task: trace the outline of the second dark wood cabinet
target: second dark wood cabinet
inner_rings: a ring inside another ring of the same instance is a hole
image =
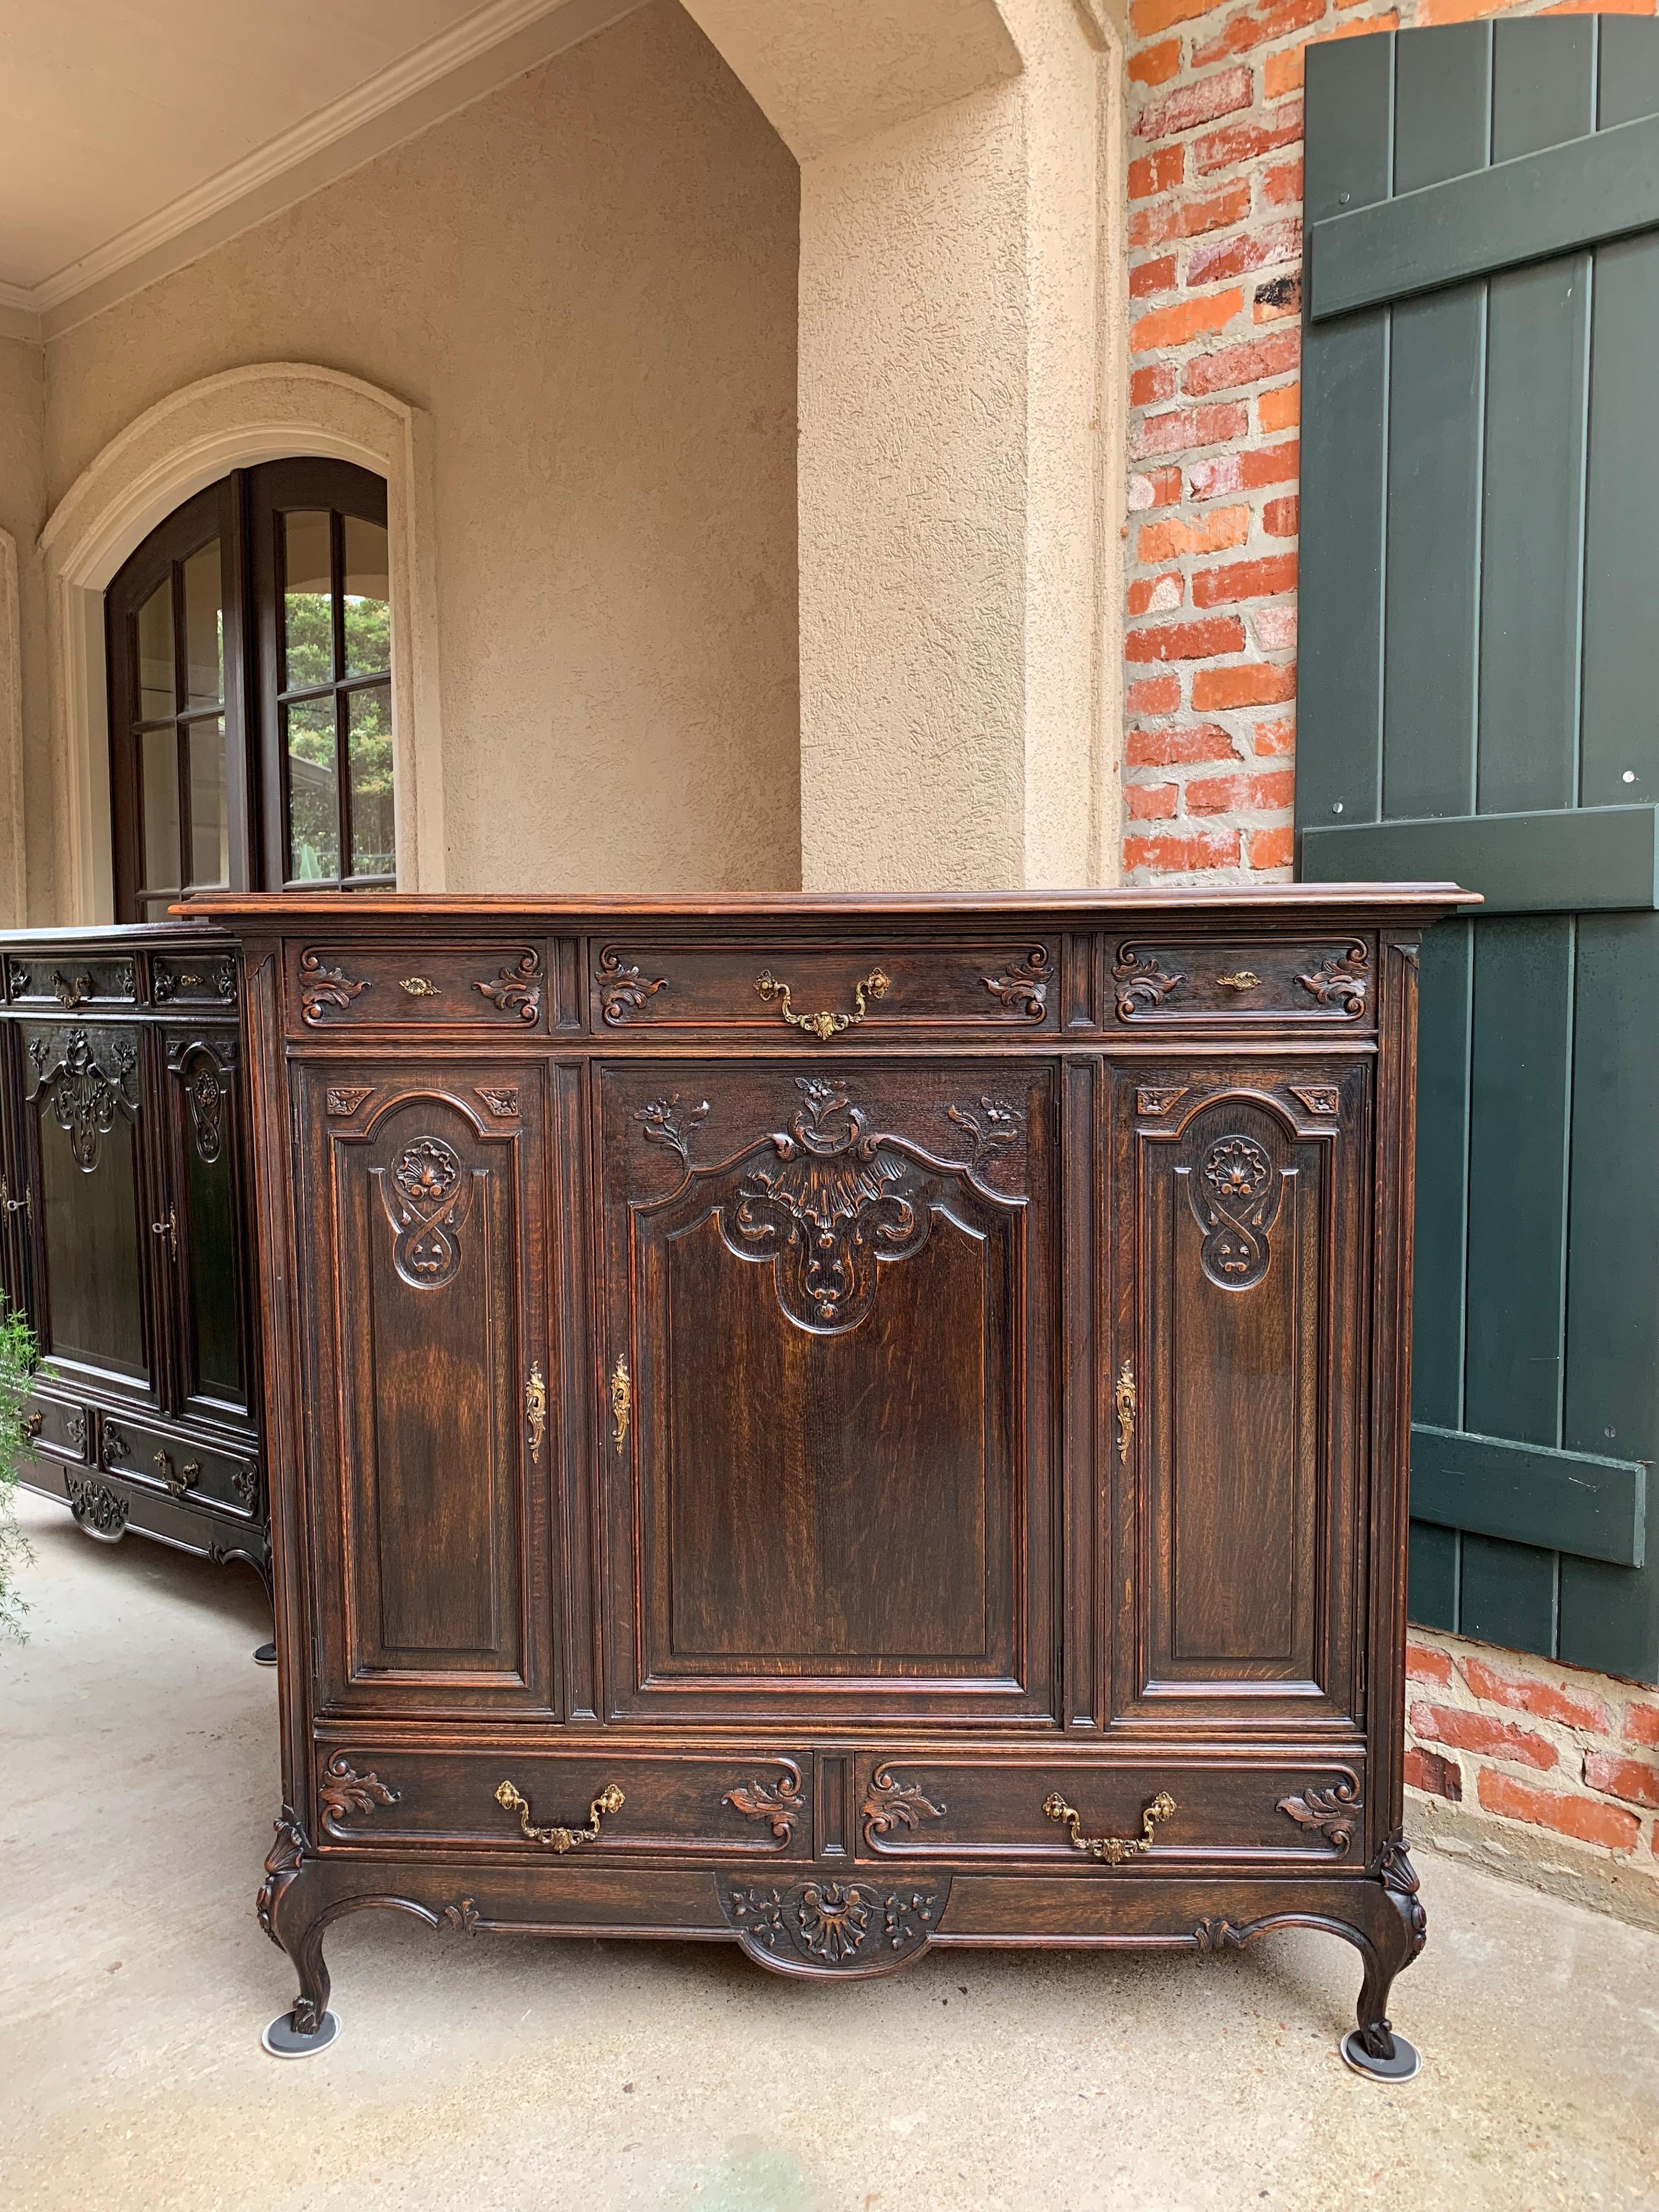
[[[1334,891],[850,902],[217,900],[245,941],[285,1725],[286,1796],[260,1911],[299,1968],[301,1999],[272,2034],[301,2051],[327,2040],[324,1927],[351,1905],[386,1903],[463,1929],[723,1936],[794,1974],[869,1974],[953,1942],[1239,1944],[1290,1921],[1328,1926],[1357,1945],[1366,1969],[1350,2058],[1384,2073],[1408,2063],[1384,2018],[1388,1984],[1422,1942],[1423,1915],[1401,1839],[1404,1500],[1414,983],[1418,933],[1456,899],[1446,886]]]

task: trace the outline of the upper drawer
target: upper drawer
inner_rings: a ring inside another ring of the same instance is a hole
[[[86,1407],[33,1390],[25,1402],[22,1423],[25,1437],[36,1450],[46,1450],[58,1456],[85,1461],[90,1425]]]
[[[261,1495],[258,1462],[253,1454],[205,1447],[195,1435],[182,1435],[121,1415],[102,1417],[97,1464],[137,1486],[164,1489],[176,1499],[191,1498],[251,1518],[258,1514]]]
[[[131,958],[90,957],[74,951],[55,951],[47,954],[8,954],[4,960],[6,994],[10,1004],[21,1007],[57,1006],[68,1012],[91,1006],[131,1006],[138,1001],[135,964]]]
[[[1366,936],[1293,940],[1133,939],[1109,940],[1107,948],[1109,1003],[1118,1022],[1139,1026],[1190,1022],[1247,1024],[1295,1018],[1335,1026],[1370,1026],[1374,1022],[1375,940]]]
[[[1056,1027],[1057,946],[1053,941],[1005,936],[962,942],[895,944],[851,937],[830,946],[752,940],[693,948],[641,940],[595,940],[590,949],[591,1020],[595,1031],[698,1030],[820,1043],[860,1037],[887,1044],[945,1030],[1034,1031]]]
[[[545,1027],[549,987],[545,949],[539,942],[512,939],[424,946],[416,935],[399,947],[348,943],[343,948],[320,942],[289,947],[289,1025],[301,1034],[368,1027],[419,1031],[492,1026],[515,1035]]]

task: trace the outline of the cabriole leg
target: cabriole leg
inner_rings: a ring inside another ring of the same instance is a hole
[[[1426,1935],[1426,1912],[1418,1893],[1419,1881],[1402,1843],[1395,1837],[1384,1845],[1380,1863],[1386,1907],[1379,1916],[1375,1941],[1364,1948],[1365,1969],[1358,2008],[1358,2026],[1341,2039],[1341,2057],[1355,2070],[1376,2079],[1396,2082],[1412,2080],[1421,2069],[1421,2056],[1410,2042],[1394,2032],[1386,2013],[1392,1981],[1420,1954]]]
[[[265,1863],[265,1880],[258,1895],[258,1913],[263,1929],[293,1961],[301,1985],[292,2009],[272,2021],[261,2037],[263,2047],[274,2057],[305,2057],[327,2049],[339,2034],[338,2017],[327,2008],[331,1982],[322,1951],[327,1916],[307,1909],[307,1891],[314,1902],[314,1889],[305,1879],[303,1869],[312,1856],[308,1841],[294,1808],[285,1806],[276,1826],[276,1838]]]

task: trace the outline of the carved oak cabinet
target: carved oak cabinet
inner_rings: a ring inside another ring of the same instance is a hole
[[[258,1418],[245,1102],[240,1064],[238,953],[234,940],[194,923],[79,931],[35,931],[0,937],[0,1296],[29,1319],[44,1359],[23,1416],[31,1453],[20,1471],[25,1484],[63,1502],[85,1534],[109,1544],[134,1531],[216,1560],[251,1566],[269,1587],[268,1541]]]
[[[443,1930],[730,1939],[767,1967],[802,1976],[868,1976],[947,1944],[1238,1946],[1291,1922],[1346,1936],[1364,1967],[1351,2057],[1386,2073],[1413,2063],[1383,2018],[1390,1980],[1422,1945],[1425,1918],[1400,1835],[1415,979],[1419,933],[1461,896],[1434,885],[963,898],[507,901],[216,896],[205,904],[244,944],[287,1795],[258,1905],[301,1987],[275,2047],[313,2049],[331,2036],[323,1934],[346,1910],[391,1905]]]

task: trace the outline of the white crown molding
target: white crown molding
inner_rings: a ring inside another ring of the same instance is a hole
[[[48,340],[302,198],[630,13],[644,0],[490,0],[483,9],[159,210],[31,287],[0,282],[0,334]]]

